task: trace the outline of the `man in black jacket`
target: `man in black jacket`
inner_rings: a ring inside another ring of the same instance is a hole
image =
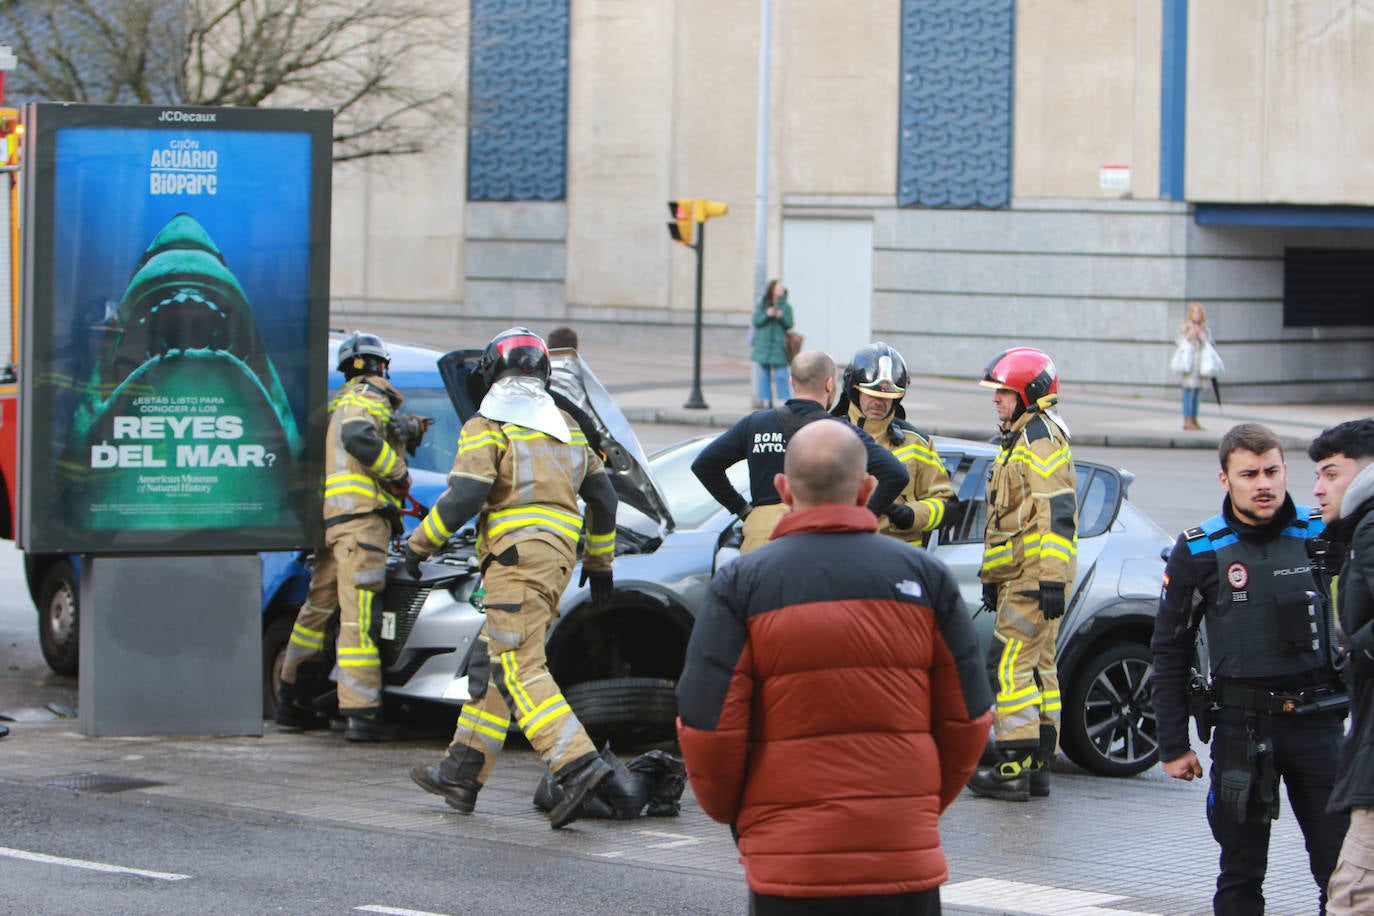
[[[835,420],[827,413],[836,396],[836,366],[832,358],[821,350],[802,351],[789,366],[794,396],[781,407],[762,409],[746,416],[704,448],[691,465],[694,473],[719,504],[744,520],[743,554],[766,544],[775,525],[788,510],[775,488],[774,477],[783,472],[785,447],[793,434],[805,424],[822,419]],[[877,486],[867,505],[876,516],[886,514],[895,527],[907,529],[915,522],[913,509],[895,502],[910,478],[903,463],[859,429],[868,457],[867,472],[877,478]],[[726,471],[741,460],[748,462],[752,501],[747,501],[729,482]]]
[[[1307,453],[1316,465],[1317,480],[1313,490],[1327,525],[1327,539],[1342,548],[1343,562],[1333,588],[1339,629],[1345,645],[1346,663],[1345,674],[1351,697],[1350,724],[1328,810],[1334,812],[1349,812],[1350,822],[1335,870],[1330,877],[1327,913],[1342,916],[1374,912],[1374,769],[1367,764],[1374,752],[1374,628],[1374,418],[1345,422],[1323,432],[1312,443]]]
[[[1271,820],[1278,814],[1280,777],[1286,785],[1291,810],[1303,833],[1322,910],[1348,818],[1326,812],[1336,771],[1343,713],[1329,708],[1338,693],[1331,653],[1331,621],[1319,596],[1320,585],[1309,556],[1310,541],[1325,529],[1317,511],[1295,505],[1286,492],[1286,466],[1279,440],[1267,427],[1249,422],[1232,428],[1222,438],[1219,450],[1224,497],[1221,513],[1182,533],[1169,556],[1152,642],[1154,669],[1152,696],[1158,724],[1159,752],[1165,774],[1183,781],[1203,777],[1203,769],[1188,740],[1189,683],[1199,623],[1205,618],[1212,682],[1206,699],[1198,698],[1213,727],[1207,818],[1222,854],[1213,905],[1217,914],[1262,914]],[[1206,740],[1206,725],[1200,719],[1198,732]]]

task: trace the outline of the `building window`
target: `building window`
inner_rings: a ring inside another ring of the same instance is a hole
[[[526,0],[514,4],[499,0],[471,0],[470,69],[468,143],[468,199],[474,201],[563,200],[566,196],[569,40],[569,0]]]
[[[1011,195],[1012,120],[1014,67],[1015,0],[902,0],[898,200],[900,207],[963,208],[1007,208]]]
[[[1374,250],[1359,249],[1285,248],[1283,321],[1284,327],[1374,326]]]

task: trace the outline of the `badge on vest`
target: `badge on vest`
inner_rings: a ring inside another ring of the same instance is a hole
[[[1248,601],[1248,594],[1245,590],[1249,581],[1249,571],[1242,562],[1233,562],[1228,567],[1226,573],[1227,580],[1233,590],[1232,602]]]

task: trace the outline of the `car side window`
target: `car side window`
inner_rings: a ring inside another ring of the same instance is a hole
[[[1122,495],[1121,479],[1117,473],[1106,467],[1076,463],[1078,510],[1078,537],[1083,538],[1098,536],[1108,531],[1117,514]]]
[[[1108,467],[1076,462],[1079,526],[1078,537],[1083,538],[1099,536],[1108,530],[1116,517],[1123,494],[1120,476]],[[955,532],[942,531],[942,542],[953,543],[981,541],[987,525],[987,509],[985,489],[989,459],[951,453],[942,455],[956,492],[967,505],[966,515]]]

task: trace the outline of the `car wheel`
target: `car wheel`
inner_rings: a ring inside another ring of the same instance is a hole
[[[79,593],[74,569],[67,560],[59,560],[52,565],[44,575],[39,592],[38,619],[41,651],[49,667],[56,673],[64,675],[77,675],[79,666]]]
[[[674,680],[653,678],[617,678],[582,682],[565,688],[563,692],[574,712],[595,743],[599,744],[610,738],[656,741],[674,738],[677,707]]]
[[[1136,643],[1116,644],[1093,658],[1086,660],[1077,675],[1062,713],[1063,747],[1070,759],[1083,768],[1100,775],[1119,777],[1135,775],[1153,766],[1158,760],[1157,722],[1152,702],[1151,687],[1153,670],[1151,654],[1147,647]]]
[[[275,714],[281,679],[281,673],[286,650],[295,621],[291,615],[278,615],[269,624],[263,634],[262,655],[262,670],[263,674],[262,695],[263,717],[268,719],[273,718]]]

